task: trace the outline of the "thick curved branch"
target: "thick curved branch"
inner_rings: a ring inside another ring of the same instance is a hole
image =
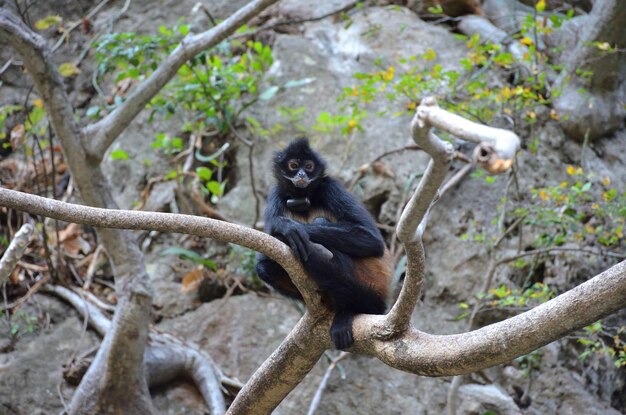
[[[382,338],[387,336],[392,337],[408,329],[410,324],[411,316],[419,298],[423,284],[425,272],[425,258],[424,247],[421,238],[416,241],[408,243],[404,245],[407,257],[406,276],[399,295],[395,303],[388,314],[384,326],[375,328],[375,334]]]
[[[309,309],[316,310],[321,306],[316,286],[312,280],[308,278],[300,262],[296,260],[288,246],[268,234],[240,225],[197,216],[154,212],[132,211],[96,208],[71,204],[11,190],[0,188],[0,205],[14,209],[69,222],[84,224],[100,228],[127,229],[182,233],[211,238],[219,241],[238,244],[262,253],[275,260],[291,275],[294,282],[301,292]]]
[[[246,414],[258,415],[271,413],[278,405],[302,380],[309,373],[326,349],[330,348],[330,338],[328,334],[331,316],[330,312],[326,311],[322,317],[314,317],[310,312],[306,313],[274,352],[257,370],[239,393],[229,408],[227,414],[233,415]]]
[[[359,315],[355,320],[353,329],[357,342],[354,350],[376,357],[394,368],[424,376],[448,376],[465,374],[507,362],[558,339],[573,331],[584,327],[606,316],[626,307],[626,261],[623,261],[575,288],[531,310],[506,320],[467,333],[451,335],[431,335],[412,328],[394,341],[382,341],[370,338],[371,327],[379,324],[384,317]]]
[[[108,148],[121,133],[144,108],[176,74],[179,68],[186,62],[197,54],[218,44],[226,38],[250,19],[278,0],[255,0],[246,5],[218,25],[205,32],[198,34],[191,34],[184,38],[180,44],[159,66],[155,72],[135,89],[123,104],[97,123],[86,128],[84,132],[85,137],[94,137],[87,143],[89,155],[96,160],[101,160]]]

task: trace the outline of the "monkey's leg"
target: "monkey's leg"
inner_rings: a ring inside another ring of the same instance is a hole
[[[306,270],[315,280],[320,288],[331,297],[334,310],[336,314],[330,329],[330,335],[336,349],[345,349],[351,346],[353,342],[352,331],[352,324],[353,316],[358,313],[379,314],[384,313],[385,307],[384,299],[380,298],[374,290],[359,283],[354,277],[354,262],[350,256],[336,250],[331,250],[333,255],[332,260],[329,261],[317,251],[311,250],[309,258],[305,265]]]
[[[257,262],[256,267],[256,271],[259,277],[267,284],[283,295],[299,300],[302,300],[302,296],[293,283],[284,269],[280,265],[263,254],[257,253],[256,258]]]

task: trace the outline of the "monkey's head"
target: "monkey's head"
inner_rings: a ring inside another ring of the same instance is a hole
[[[324,175],[326,166],[325,162],[316,152],[311,149],[307,138],[300,138],[293,141],[284,149],[275,154],[274,163],[274,174],[280,186],[286,190],[298,193],[307,193],[316,187],[319,181]]]

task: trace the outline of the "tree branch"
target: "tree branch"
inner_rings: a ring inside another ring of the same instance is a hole
[[[315,283],[308,278],[300,262],[296,260],[288,246],[268,234],[241,225],[190,215],[95,208],[91,207],[71,204],[11,190],[0,188],[0,206],[3,206],[68,222],[84,224],[100,228],[127,229],[182,233],[211,238],[219,241],[238,244],[262,253],[275,260],[290,274],[294,282],[303,295],[308,308],[313,311],[322,307]]]
[[[233,415],[238,414],[271,414],[276,407],[302,380],[309,373],[326,349],[330,348],[331,344],[328,332],[332,315],[327,310],[320,318],[307,311],[290,333],[280,345],[272,354],[257,370],[239,393],[229,408],[227,414]]]
[[[96,160],[101,160],[108,148],[150,101],[176,74],[179,68],[186,62],[197,54],[216,45],[225,39],[250,19],[278,0],[254,0],[242,8],[218,25],[200,34],[191,34],[185,37],[174,51],[163,61],[152,75],[136,87],[125,102],[104,118],[95,124],[85,128],[84,133],[85,137],[93,137],[86,145],[88,154]]]
[[[623,261],[575,288],[531,310],[506,320],[467,333],[450,335],[431,335],[412,328],[394,341],[381,341],[370,337],[371,326],[380,325],[384,316],[359,315],[355,319],[353,329],[356,342],[354,351],[374,356],[394,368],[424,376],[448,376],[465,374],[507,362],[558,339],[570,332],[584,327],[608,315],[626,307],[626,261]]]
[[[23,255],[30,241],[34,228],[32,225],[27,223],[23,225],[15,235],[0,260],[0,287],[8,280],[16,265]]]
[[[501,172],[510,167],[514,156],[519,148],[519,138],[512,132],[475,123],[440,108],[433,97],[425,97],[417,109],[412,122],[412,136],[415,143],[432,157],[426,171],[415,192],[404,209],[397,227],[397,237],[405,246],[407,253],[407,275],[398,298],[383,324],[375,327],[373,334],[379,338],[392,337],[408,328],[411,316],[420,294],[424,276],[424,251],[422,243],[422,234],[426,226],[429,210],[435,201],[454,155],[454,150],[451,144],[442,140],[432,132],[433,128],[441,129],[467,141],[478,143],[475,158],[490,172]]]

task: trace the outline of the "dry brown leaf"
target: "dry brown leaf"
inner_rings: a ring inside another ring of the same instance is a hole
[[[62,249],[67,253],[73,256],[80,254],[78,253],[88,254],[91,250],[91,245],[82,236],[82,229],[80,225],[76,224],[71,224],[59,232],[59,236]]]
[[[182,279],[182,284],[181,291],[185,293],[197,290],[203,280],[203,276],[202,267],[197,267],[191,271],[186,274]]]
[[[80,226],[80,225],[73,223],[71,223],[64,229],[59,232],[59,236],[60,242],[62,242],[70,238],[74,238],[79,235],[81,231]]]
[[[10,135],[10,139],[11,145],[13,149],[17,149],[24,142],[25,132],[25,128],[23,124],[16,124],[12,129]]]
[[[124,97],[128,91],[136,82],[137,81],[132,78],[124,78],[117,83],[113,94],[121,97]]]
[[[84,239],[80,235],[75,237],[64,240],[61,244],[62,249],[68,254],[72,256],[76,256],[80,253],[85,254],[89,253],[91,249],[91,245]]]
[[[395,178],[395,175],[391,168],[384,163],[379,161],[376,162],[372,164],[373,170],[376,174],[385,176],[391,178]]]

